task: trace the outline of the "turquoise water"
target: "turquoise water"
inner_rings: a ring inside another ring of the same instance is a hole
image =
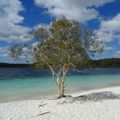
[[[0,102],[5,102],[19,100],[31,99],[43,97],[44,96],[57,94],[57,88],[54,82],[49,75],[42,75],[35,77],[36,76],[28,77],[30,78],[23,76],[25,77],[8,77],[3,79],[3,75],[1,78],[0,83]],[[92,89],[108,87],[112,86],[116,86],[120,85],[120,75],[118,71],[117,74],[100,74],[86,74],[84,75],[80,73],[78,74],[72,74],[70,73],[68,77],[66,79],[65,86],[66,94],[68,94],[72,92],[89,90]]]

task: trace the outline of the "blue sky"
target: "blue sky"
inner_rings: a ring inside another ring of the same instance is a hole
[[[0,0],[0,62],[16,62],[8,55],[9,53],[9,47],[17,43],[25,42],[27,41],[23,39],[23,35],[24,35],[30,31],[36,26],[40,25],[41,24],[49,24],[54,20],[63,16],[64,16],[69,19],[74,19],[80,22],[84,23],[87,28],[93,29],[100,39],[104,44],[104,53],[97,55],[95,55],[95,59],[109,58],[114,57],[120,57],[120,0]],[[23,61],[18,61],[21,62]]]

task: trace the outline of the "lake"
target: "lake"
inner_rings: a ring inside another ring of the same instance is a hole
[[[57,94],[57,88],[54,82],[51,77],[51,72],[48,70],[42,70],[30,68],[0,68],[0,102],[6,102],[11,101],[22,100],[38,98],[46,96],[51,95]],[[102,69],[98,68],[97,69],[81,70],[78,72],[70,70],[66,79],[65,86],[66,94],[68,94],[72,92],[83,91],[94,89],[103,88],[105,87],[118,86],[120,85],[120,69],[112,68],[106,68]]]

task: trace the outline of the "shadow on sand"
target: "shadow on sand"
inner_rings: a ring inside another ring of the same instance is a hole
[[[63,105],[65,103],[73,103],[77,101],[80,102],[84,103],[85,102],[95,102],[105,100],[107,100],[120,99],[120,94],[113,94],[115,93],[108,91],[104,91],[106,92],[96,92],[88,94],[83,95],[76,97],[69,96],[62,100]]]
[[[94,102],[98,101],[112,99],[120,99],[120,95],[114,94],[115,93],[108,91],[104,91],[106,92],[97,92],[85,95],[83,95],[76,97],[72,98],[75,100],[82,101],[96,101]]]

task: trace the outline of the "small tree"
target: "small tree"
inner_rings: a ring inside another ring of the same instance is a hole
[[[96,41],[95,43],[95,37],[92,32],[93,31],[87,30],[79,23],[73,20],[68,20],[64,18],[54,21],[49,28],[47,27],[41,27],[36,30],[31,34],[37,42],[36,46],[34,46],[34,50],[35,66],[38,67],[41,63],[41,62],[47,65],[50,69],[52,73],[53,79],[58,87],[59,97],[60,98],[64,97],[65,85],[65,79],[68,71],[71,67],[75,67],[81,61],[83,63],[90,58],[90,54],[92,51],[92,53],[96,52],[96,48],[98,48],[98,45]],[[14,51],[14,53],[11,51],[14,55],[12,56],[14,57],[19,54],[19,51],[17,50],[16,49],[17,55]],[[92,46],[92,50],[91,48]]]

